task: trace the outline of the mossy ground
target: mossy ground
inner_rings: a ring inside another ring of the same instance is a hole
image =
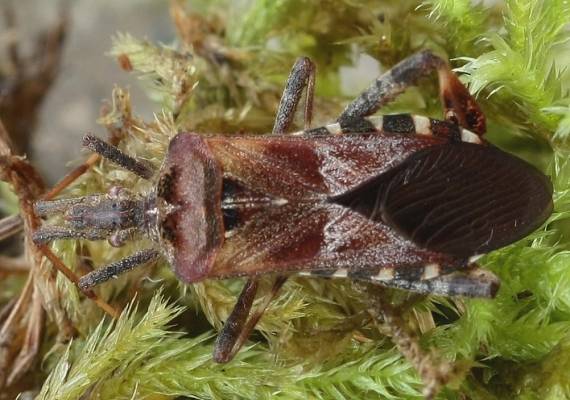
[[[140,76],[149,93],[157,101],[155,120],[143,122],[130,107],[128,92],[115,87],[110,111],[99,121],[111,131],[125,133],[122,147],[159,165],[169,140],[177,131],[262,133],[270,131],[283,84],[296,57],[307,54],[318,66],[315,123],[333,121],[349,98],[342,90],[341,68],[352,65],[364,53],[385,69],[417,50],[429,48],[450,59],[481,103],[489,121],[489,141],[532,162],[553,178],[555,210],[548,222],[530,237],[486,256],[479,264],[496,272],[503,284],[495,300],[447,299],[430,295],[418,301],[405,317],[421,335],[422,344],[446,358],[472,368],[439,394],[442,399],[570,398],[570,332],[570,167],[567,142],[570,131],[570,75],[568,71],[570,4],[562,0],[510,0],[489,6],[474,5],[468,0],[393,1],[269,0],[243,2],[221,1],[192,3],[194,13],[184,11],[189,4],[176,3],[170,7],[179,38],[170,45],[149,42],[119,33],[110,54],[123,60],[123,66]],[[99,294],[115,304],[131,304],[118,321],[112,322],[61,277],[59,301],[75,325],[79,336],[70,344],[56,344],[54,322],[44,343],[44,361],[39,368],[47,377],[38,399],[166,399],[181,396],[209,399],[336,399],[369,398],[388,399],[421,398],[422,383],[414,369],[362,311],[367,307],[360,290],[347,281],[291,279],[258,326],[258,332],[231,363],[221,366],[211,361],[213,338],[233,306],[243,280],[213,281],[187,286],[178,283],[166,265],[137,271],[101,286]],[[67,192],[66,196],[104,191],[115,183],[137,190],[148,190],[148,185],[104,161]],[[437,117],[441,115],[435,82],[425,81],[382,112],[404,111]],[[85,247],[96,266],[145,246],[139,242],[118,250],[98,242]],[[69,266],[78,265],[78,242],[58,242],[54,248]],[[395,291],[389,295],[400,299],[409,295]]]

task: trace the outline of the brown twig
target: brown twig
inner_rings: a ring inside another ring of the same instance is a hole
[[[31,302],[33,287],[33,276],[30,274],[23,290],[0,328],[0,388],[5,387],[12,370],[11,365],[14,361],[17,353],[22,344],[22,339],[25,335],[26,327],[26,314]]]
[[[461,374],[461,372],[456,365],[441,359],[431,351],[422,349],[418,335],[411,329],[408,323],[402,316],[405,312],[405,305],[396,307],[390,303],[389,293],[386,289],[373,285],[360,285],[366,292],[367,298],[372,300],[369,311],[376,321],[383,320],[383,324],[379,328],[382,334],[389,336],[400,352],[416,370],[424,384],[422,392],[426,400],[431,400],[438,394],[442,387]]]
[[[97,154],[91,154],[86,161],[71,171],[62,179],[54,186],[48,191],[41,196],[41,200],[50,200],[56,197],[59,193],[70,185],[78,178],[82,175],[100,160],[101,157]]]
[[[54,272],[43,267],[43,252],[53,264],[73,282],[78,283],[78,277],[70,270],[47,248],[34,246],[30,235],[40,226],[40,221],[34,213],[33,204],[38,198],[51,199],[99,160],[99,155],[94,155],[64,178],[59,184],[44,194],[45,186],[37,171],[24,159],[15,155],[25,150],[29,136],[33,132],[39,107],[59,69],[67,23],[65,11],[55,28],[40,35],[36,41],[34,51],[28,56],[21,55],[16,39],[9,43],[8,60],[11,64],[9,75],[0,75],[0,84],[9,89],[0,100],[0,179],[10,183],[19,201],[20,215],[2,219],[0,239],[24,230],[25,244],[24,264],[28,263],[28,279],[18,298],[3,309],[0,330],[0,388],[15,382],[32,367],[40,346],[46,310],[50,311],[64,335],[69,335],[74,329],[58,300],[59,292],[56,287]],[[115,317],[119,312],[97,297],[93,291],[84,293],[106,312]],[[7,6],[3,11],[8,28],[16,27],[14,11]],[[110,130],[113,142],[118,141],[124,129],[116,128]]]
[[[0,99],[0,115],[8,131],[12,136],[14,154],[24,154],[29,152],[29,143],[36,124],[39,109],[57,75],[63,51],[63,47],[68,19],[64,10],[57,25],[53,28],[40,33],[30,54],[22,55],[16,39],[10,41],[7,48],[9,67],[5,75],[0,74],[0,83],[4,89]],[[9,5],[3,5],[4,19],[8,28],[16,33],[16,23],[15,14]]]
[[[23,230],[23,222],[22,218],[18,215],[14,215],[2,219],[0,222],[0,241],[6,239],[15,235]]]
[[[18,197],[20,209],[20,215],[24,225],[25,239],[25,258],[30,261],[31,269],[27,283],[18,300],[10,312],[0,330],[0,378],[0,387],[14,383],[30,369],[36,357],[41,341],[44,317],[44,309],[43,302],[54,303],[48,299],[44,299],[39,291],[39,287],[55,283],[42,279],[41,269],[42,249],[33,244],[31,235],[40,225],[40,221],[33,211],[33,202],[39,198],[45,187],[41,178],[34,168],[24,159],[11,153],[9,137],[4,126],[0,120],[0,178],[12,185],[14,191]],[[116,316],[118,312],[91,292],[87,294],[102,308],[112,316]],[[54,263],[55,268],[60,268],[73,282],[78,282],[77,276],[66,267],[62,268],[63,263]],[[58,310],[58,314],[64,315],[63,310]],[[57,293],[55,289],[46,292]],[[49,254],[54,254],[47,249]]]
[[[30,263],[23,257],[12,257],[0,256],[0,272],[4,273],[17,274],[25,274],[29,273],[30,269]]]

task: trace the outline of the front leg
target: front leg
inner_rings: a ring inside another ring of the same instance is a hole
[[[288,78],[284,91],[282,95],[276,116],[272,134],[283,134],[289,130],[294,118],[296,109],[305,87],[307,88],[306,93],[306,99],[304,113],[304,129],[308,129],[311,123],[313,103],[315,79],[315,73],[316,69],[314,64],[308,57],[301,57],[295,63]]]
[[[362,131],[361,124],[365,123],[363,118],[373,114],[383,106],[390,102],[411,85],[415,85],[420,78],[429,75],[432,71],[437,71],[440,85],[440,94],[444,108],[444,116],[446,120],[454,122],[463,127],[482,136],[486,129],[484,116],[479,106],[468,90],[451,70],[446,61],[429,51],[424,51],[410,56],[376,79],[365,91],[346,107],[338,120],[343,130],[349,130],[353,126]]]
[[[154,167],[149,163],[143,160],[139,160],[124,153],[115,146],[104,141],[93,135],[85,135],[83,139],[83,146],[105,158],[119,166],[124,168],[145,179],[151,179],[155,173]]]
[[[145,249],[137,252],[116,262],[106,265],[83,276],[79,279],[78,286],[84,292],[97,285],[107,281],[129,271],[134,268],[140,266],[145,265],[156,260],[160,257],[160,253],[156,250],[152,249]]]

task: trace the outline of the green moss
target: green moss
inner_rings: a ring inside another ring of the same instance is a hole
[[[423,343],[449,359],[473,366],[461,383],[440,393],[440,398],[570,398],[566,375],[569,361],[570,303],[570,170],[564,141],[570,131],[569,75],[563,72],[563,54],[568,54],[569,2],[511,0],[490,9],[467,1],[317,1],[282,0],[250,2],[216,1],[214,9],[202,4],[198,8],[208,22],[202,38],[186,37],[173,49],[125,35],[116,35],[111,55],[128,57],[135,71],[146,79],[150,95],[158,101],[155,121],[143,121],[131,112],[128,92],[115,88],[111,112],[99,121],[110,130],[128,133],[120,146],[159,165],[170,138],[179,130],[206,132],[268,132],[290,66],[300,54],[311,56],[318,66],[316,110],[317,121],[333,120],[347,100],[340,91],[340,66],[351,66],[357,54],[365,53],[385,68],[425,46],[452,57],[472,91],[478,94],[489,120],[489,137],[496,144],[550,170],[555,192],[555,211],[547,224],[528,238],[487,255],[480,263],[500,276],[503,284],[496,300],[457,300],[428,297],[418,302],[407,315],[413,326],[421,328]],[[164,264],[151,271],[137,271],[100,287],[101,296],[121,305],[133,296],[130,288],[137,287],[139,307],[130,307],[116,323],[99,322],[100,314],[88,300],[83,300],[71,285],[60,282],[66,307],[82,335],[65,350],[54,348],[45,365],[49,375],[39,399],[126,398],[166,399],[181,395],[207,399],[270,398],[298,399],[419,398],[423,387],[414,369],[367,317],[363,293],[348,282],[297,278],[289,281],[258,326],[258,333],[229,365],[215,365],[211,360],[214,328],[218,330],[232,308],[243,281],[210,281],[188,287],[178,284]],[[98,192],[117,182],[140,191],[149,187],[104,161],[70,191],[74,194]],[[424,85],[388,108],[433,115],[440,113],[433,86]],[[96,265],[130,253],[143,242],[117,250],[100,243],[87,245]],[[61,242],[56,249],[69,265],[77,264],[76,245]],[[201,17],[185,16],[178,24],[198,24]],[[409,295],[390,290],[396,300]],[[161,286],[163,295],[151,295]]]

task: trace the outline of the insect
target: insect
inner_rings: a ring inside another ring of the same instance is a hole
[[[154,190],[146,196],[115,187],[106,194],[37,202],[34,209],[42,217],[62,212],[66,223],[61,226],[44,226],[34,233],[34,241],[42,245],[58,239],[108,240],[112,246],[120,246],[137,232],[147,235],[157,246],[104,266],[82,277],[78,286],[85,290],[138,266],[165,256],[178,278],[187,283],[243,276],[249,278],[215,345],[214,360],[228,362],[242,346],[272,298],[291,274],[353,278],[420,292],[493,298],[500,283],[493,274],[477,267],[475,258],[524,237],[543,223],[552,211],[552,187],[549,179],[531,165],[490,145],[482,137],[486,129],[484,116],[476,102],[443,59],[426,50],[404,60],[378,78],[343,111],[335,124],[309,129],[316,69],[308,58],[300,58],[293,67],[280,102],[272,134],[235,136],[180,133],[171,140],[164,162],[158,171],[94,136],[85,136],[84,146],[143,178],[155,180]],[[422,77],[434,71],[438,74],[445,119],[439,120],[405,114],[372,116],[376,111]],[[272,293],[253,314],[251,309],[261,274],[274,274]],[[305,130],[286,135],[292,125],[294,113],[306,88]]]

